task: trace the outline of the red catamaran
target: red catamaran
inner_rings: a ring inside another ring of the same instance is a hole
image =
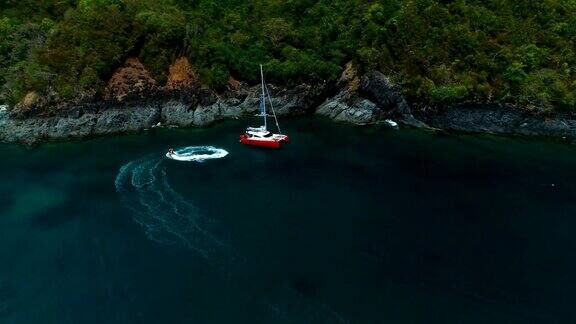
[[[270,148],[280,148],[283,143],[289,142],[289,137],[281,133],[281,132],[270,95],[264,80],[262,64],[260,66],[262,89],[262,95],[260,101],[260,113],[257,115],[263,117],[264,125],[259,127],[248,127],[244,134],[240,135],[240,141],[242,144]],[[267,128],[266,98],[269,101],[271,109],[278,131],[278,133],[271,133]]]

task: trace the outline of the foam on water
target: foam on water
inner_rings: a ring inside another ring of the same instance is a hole
[[[234,254],[231,248],[225,241],[214,234],[214,229],[219,225],[218,221],[207,216],[191,201],[185,198],[173,189],[168,180],[164,157],[159,155],[152,155],[128,163],[121,167],[115,181],[116,189],[125,205],[132,213],[134,221],[143,228],[148,238],[160,244],[183,246],[193,251],[219,270],[229,279],[234,279],[233,274],[238,267],[247,262],[241,256]],[[338,313],[320,301],[315,301],[301,296],[295,291],[285,288],[281,293],[278,300],[270,300],[262,301],[261,305],[265,307],[277,321],[299,323],[305,322],[316,323],[348,323]]]
[[[196,252],[212,264],[218,266],[227,266],[234,258],[228,245],[222,240],[214,235],[210,230],[216,225],[216,221],[206,216],[190,201],[181,196],[170,186],[162,158],[157,156],[149,156],[126,164],[120,170],[115,181],[116,189],[125,205],[132,211],[134,220],[143,227],[146,234],[150,239],[161,244],[182,245]]]
[[[214,159],[219,159],[225,157],[229,154],[225,149],[218,148],[211,146],[191,146],[175,150],[174,154],[167,153],[166,156],[168,158],[179,161],[194,162],[203,162],[207,160]]]

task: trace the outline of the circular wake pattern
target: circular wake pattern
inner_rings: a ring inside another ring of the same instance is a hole
[[[208,217],[196,206],[177,192],[170,186],[164,164],[165,158],[160,155],[152,155],[129,163],[121,167],[115,181],[116,189],[122,201],[132,212],[134,221],[141,225],[147,237],[152,240],[161,244],[183,246],[193,251],[219,270],[230,279],[234,278],[233,274],[238,268],[247,262],[244,258],[236,256],[226,242],[213,233],[217,230],[218,222]],[[277,299],[267,299],[260,304],[269,314],[275,318],[274,322],[303,323],[348,323],[338,313],[322,302],[307,298],[290,289],[285,288],[279,294]],[[246,291],[250,291],[250,286],[246,286]]]
[[[211,146],[191,146],[176,150],[173,154],[167,152],[166,157],[174,160],[190,162],[190,161],[197,162],[203,162],[207,160],[214,159],[219,159],[225,157],[229,154],[225,149],[218,148]]]
[[[225,266],[234,260],[233,256],[228,245],[213,234],[210,229],[214,229],[216,221],[206,216],[192,203],[173,190],[169,183],[163,163],[164,159],[156,156],[133,161],[123,166],[120,170],[115,182],[116,189],[125,205],[133,212],[134,220],[143,227],[148,238],[159,243],[172,245],[177,244],[184,246],[196,252],[212,264],[216,266]]]

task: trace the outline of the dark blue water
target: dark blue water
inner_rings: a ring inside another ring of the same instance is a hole
[[[244,122],[229,122],[204,130],[158,130],[135,136],[113,137],[27,149],[14,146],[0,145],[0,323],[484,323],[573,322],[576,284],[576,216],[576,146],[548,141],[504,138],[485,136],[440,136],[416,130],[391,131],[335,125],[314,118],[284,122],[293,142],[283,150],[273,151],[241,146],[236,140]],[[192,145],[214,145],[230,152],[226,158],[198,163],[175,162],[162,157],[167,148]]]

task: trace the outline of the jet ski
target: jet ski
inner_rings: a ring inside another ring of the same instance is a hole
[[[193,146],[175,150],[170,148],[166,154],[167,158],[178,161],[191,162],[203,162],[210,159],[217,159],[225,157],[229,154],[225,149],[218,148],[211,146]]]

